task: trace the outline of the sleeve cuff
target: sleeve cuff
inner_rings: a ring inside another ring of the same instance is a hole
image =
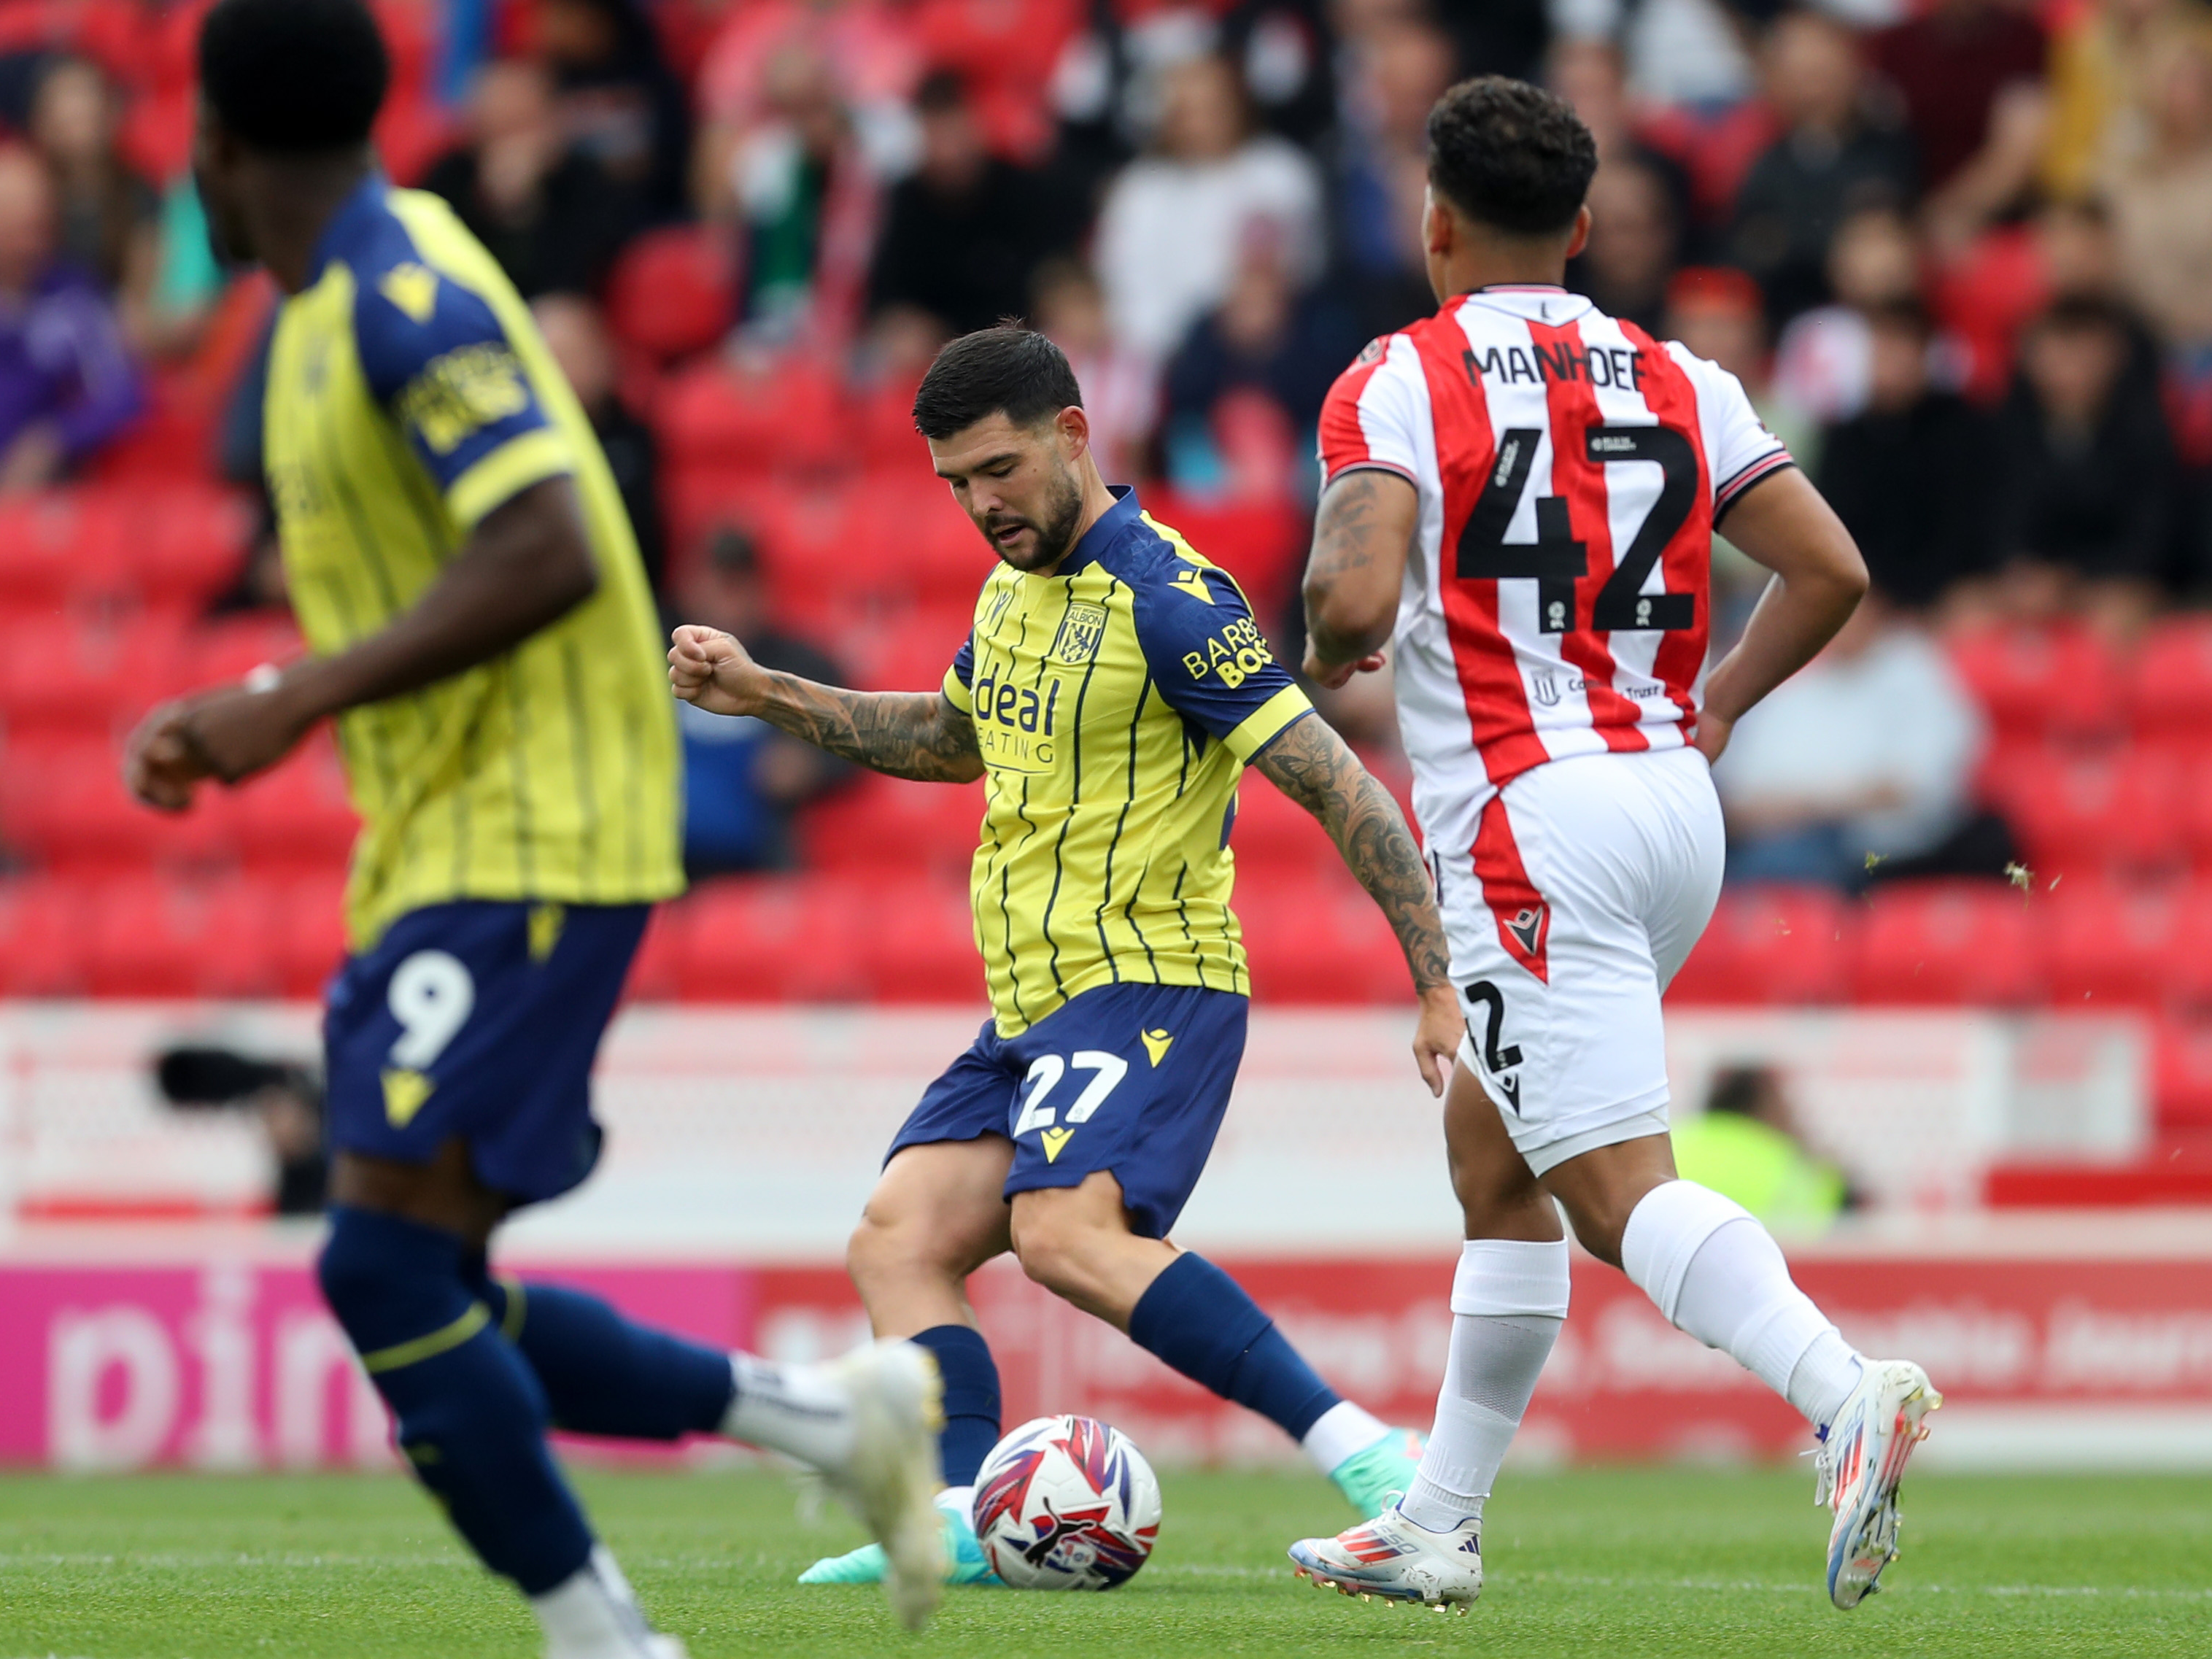
[[[520,434],[473,465],[450,485],[446,493],[449,508],[464,528],[473,528],[483,518],[526,488],[550,477],[570,474],[575,470],[574,455],[566,439],[556,430],[548,428]]]
[[[1419,479],[1413,468],[1391,460],[1370,456],[1345,461],[1327,470],[1323,483],[1324,489],[1352,473],[1364,470],[1378,471],[1402,478],[1419,488]]]
[[[948,668],[942,684],[942,691],[945,697],[963,713],[973,716],[972,689],[961,679],[956,666]]]
[[[1306,693],[1294,685],[1283,688],[1223,738],[1223,743],[1245,763],[1285,729],[1313,709]]]

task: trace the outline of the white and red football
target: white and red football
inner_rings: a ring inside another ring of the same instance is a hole
[[[975,1480],[973,1516],[978,1539],[994,1570],[1006,1584],[1016,1589],[1105,1590],[1128,1580],[1150,1557],[1163,1513],[1157,1476],[1135,1445],[1116,1429],[1086,1417],[1064,1415],[1033,1419],[1007,1434],[987,1457]]]

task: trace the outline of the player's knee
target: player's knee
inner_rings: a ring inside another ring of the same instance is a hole
[[[857,1286],[866,1292],[870,1287],[920,1275],[927,1277],[964,1276],[965,1269],[955,1262],[963,1251],[961,1243],[925,1214],[882,1214],[871,1204],[848,1240],[847,1267]]]

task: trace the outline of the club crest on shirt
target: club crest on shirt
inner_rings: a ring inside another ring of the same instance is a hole
[[[1101,646],[1107,624],[1108,612],[1104,605],[1089,602],[1073,602],[1064,616],[1048,656],[1048,659],[1070,665],[1078,665],[1093,661]]]
[[[1362,349],[1358,356],[1358,362],[1362,364],[1370,364],[1379,361],[1384,354],[1387,345],[1386,337],[1378,337],[1370,340]]]

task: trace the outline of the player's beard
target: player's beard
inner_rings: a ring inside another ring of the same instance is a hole
[[[1072,470],[1062,473],[1047,504],[1043,520],[1016,520],[1010,514],[984,526],[1003,561],[1029,573],[1053,569],[1073,550],[1084,507],[1083,487]],[[1036,532],[1035,551],[1026,559],[1013,557],[995,540],[995,532],[1011,521],[1027,523]]]

